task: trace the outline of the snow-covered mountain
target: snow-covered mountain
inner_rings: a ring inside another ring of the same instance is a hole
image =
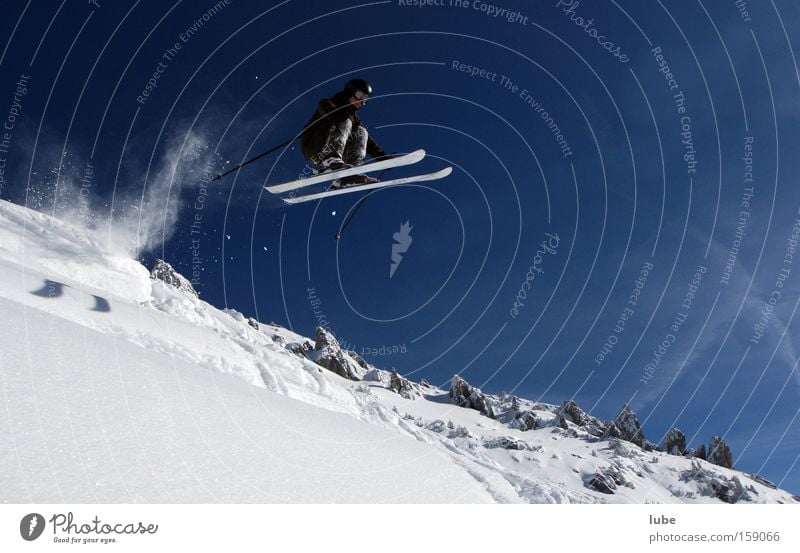
[[[0,384],[6,409],[0,411],[0,501],[18,503],[97,502],[535,502],[539,503],[662,502],[714,502],[793,503],[800,500],[758,476],[732,470],[732,455],[723,441],[714,437],[708,446],[689,451],[682,433],[674,428],[664,444],[649,444],[635,414],[625,405],[613,422],[597,420],[570,400],[561,405],[540,404],[516,397],[487,395],[456,376],[446,390],[385,371],[342,349],[335,337],[320,327],[313,339],[209,305],[165,262],[149,271],[128,256],[115,253],[93,233],[35,211],[0,201]]]

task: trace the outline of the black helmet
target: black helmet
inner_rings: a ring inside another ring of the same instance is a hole
[[[360,100],[364,100],[372,94],[372,87],[368,82],[362,79],[352,79],[346,83],[345,88],[348,91],[353,95]]]

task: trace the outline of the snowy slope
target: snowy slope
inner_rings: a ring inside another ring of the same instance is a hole
[[[150,278],[147,270],[128,256],[113,253],[92,233],[18,206],[0,201],[0,316],[4,330],[0,335],[0,388],[6,409],[0,411],[0,502],[505,502],[718,502],[722,485],[743,502],[795,502],[791,495],[739,472],[698,460],[647,450],[621,440],[598,439],[577,428],[551,427],[557,406],[525,404],[544,427],[522,432],[502,417],[493,420],[473,409],[455,406],[443,389],[414,386],[423,393],[400,395],[389,389],[389,372],[356,366],[364,381],[345,379],[311,361],[331,352],[309,352],[315,341],[278,327],[250,323],[237,312],[219,310],[192,295]],[[599,476],[613,489],[603,493],[590,483]],[[358,364],[344,352],[344,363]]]
[[[487,502],[492,498],[480,486],[441,453],[395,431],[357,420],[358,402],[348,389],[335,383],[310,362],[302,362],[254,330],[202,302],[171,293],[162,283],[151,283],[146,269],[103,252],[97,243],[59,223],[7,203],[0,203],[0,318],[4,332],[0,334],[0,387],[6,409],[0,410],[0,502]]]

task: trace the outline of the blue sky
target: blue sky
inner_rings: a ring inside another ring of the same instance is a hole
[[[671,425],[683,429],[693,447],[719,433],[731,444],[738,468],[762,474],[791,490],[800,489],[796,316],[800,262],[794,249],[800,197],[796,186],[800,84],[795,62],[800,10],[793,1],[749,2],[745,16],[733,2],[622,1],[478,2],[407,6],[399,2],[212,2],[49,3],[36,7],[22,0],[10,3],[3,21],[1,116],[15,108],[0,197],[54,211],[75,211],[88,196],[93,217],[148,234],[140,258],[164,257],[188,276],[198,270],[197,287],[206,300],[309,334],[323,321],[348,345],[376,365],[441,384],[456,373],[489,392],[507,392],[557,403],[571,397],[598,417],[611,418],[626,401],[638,412],[648,438],[658,443]],[[393,171],[392,176],[455,167],[445,181],[382,191],[371,196],[338,242],[333,237],[361,194],[285,208],[260,185],[296,178],[306,163],[296,147],[279,152],[216,184],[202,181],[202,169],[216,172],[296,135],[317,103],[355,76],[371,80],[376,92],[361,116],[384,150],[402,152],[424,147],[429,155],[420,165]],[[412,241],[391,277],[393,235],[408,221]]]

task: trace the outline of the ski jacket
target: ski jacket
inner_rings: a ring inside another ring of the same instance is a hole
[[[310,160],[317,154],[322,151],[327,141],[331,125],[349,118],[352,123],[352,132],[356,131],[363,124],[358,116],[356,107],[349,103],[350,92],[341,92],[330,98],[320,100],[316,110],[306,125],[301,136],[301,147],[306,158]],[[367,153],[374,158],[386,156],[384,151],[370,135],[367,142]]]

